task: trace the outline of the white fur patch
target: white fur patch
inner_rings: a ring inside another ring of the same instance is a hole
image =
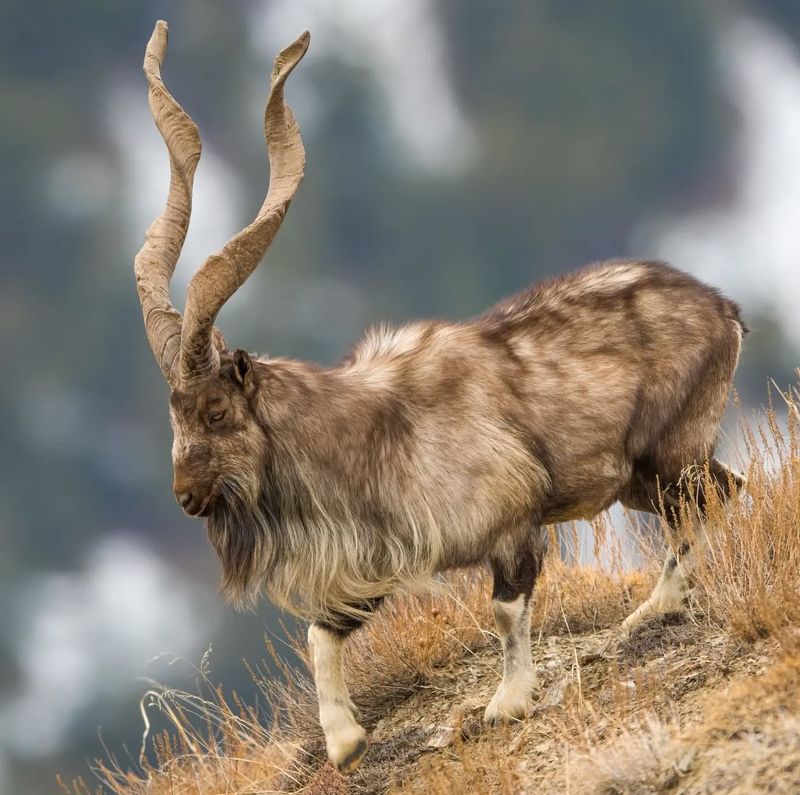
[[[680,610],[689,588],[689,577],[696,562],[697,546],[705,546],[702,540],[706,539],[705,532],[699,529],[695,542],[686,555],[674,566],[672,552],[668,555],[659,578],[649,598],[636,609],[621,625],[620,632],[622,638],[628,637],[636,627],[654,616]]]
[[[324,732],[329,759],[340,770],[348,771],[355,768],[366,750],[366,732],[356,719],[357,711],[350,698],[343,674],[343,638],[312,624],[307,632],[318,699],[320,724]]]
[[[667,569],[670,563],[671,555],[649,599],[657,612],[664,613],[679,610],[688,589],[688,573],[681,562],[668,573]]]
[[[621,263],[615,266],[587,272],[578,282],[582,289],[587,291],[596,290],[605,291],[625,288],[640,281],[643,275],[641,269],[630,263]]]
[[[503,680],[484,713],[484,721],[491,723],[506,719],[522,719],[531,708],[531,695],[537,685],[537,679],[532,660],[530,641],[530,601],[521,593],[513,602],[492,601],[492,605],[499,634],[502,642],[504,659],[504,673]]]

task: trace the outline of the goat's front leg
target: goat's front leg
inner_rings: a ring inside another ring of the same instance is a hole
[[[496,723],[505,719],[522,719],[531,708],[531,696],[537,685],[537,678],[532,659],[530,639],[530,601],[535,581],[541,568],[542,556],[535,538],[531,544],[516,552],[512,561],[492,557],[491,562],[494,580],[492,599],[492,606],[497,629],[502,643],[504,667],[503,680],[485,711],[484,720],[489,723]]]
[[[350,773],[357,767],[367,750],[366,732],[359,722],[358,711],[351,699],[344,679],[343,662],[343,650],[346,639],[363,621],[348,617],[335,625],[315,621],[308,629],[308,640],[319,709],[320,724],[324,733],[328,757],[334,766],[343,773]]]

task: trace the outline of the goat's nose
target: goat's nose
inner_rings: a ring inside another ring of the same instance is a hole
[[[177,501],[182,509],[186,510],[192,502],[193,496],[191,492],[187,491],[179,491],[175,490],[175,496]]]

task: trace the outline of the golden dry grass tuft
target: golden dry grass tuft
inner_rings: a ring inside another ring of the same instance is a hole
[[[659,567],[655,556],[639,571],[568,565],[552,553],[537,588],[533,622],[533,651],[542,686],[529,720],[489,730],[481,725],[482,709],[500,680],[501,660],[491,618],[488,577],[477,571],[454,573],[436,593],[392,597],[365,630],[355,634],[346,655],[349,684],[371,736],[371,747],[358,772],[345,779],[326,763],[312,688],[305,673],[286,669],[282,681],[261,680],[270,720],[218,689],[207,699],[167,690],[149,694],[149,702],[169,719],[173,729],[150,739],[156,762],[132,772],[109,760],[96,763],[97,785],[78,781],[61,789],[74,795],[108,791],[122,795],[190,795],[295,792],[323,794],[399,793],[647,793],[800,792],[800,409],[796,396],[788,395],[743,432],[747,490],[725,506],[710,498],[708,527],[713,527],[706,556],[700,563],[688,612],[659,618],[643,626],[611,656],[601,654],[621,620],[650,593]],[[301,638],[292,639],[299,655],[306,654]]]
[[[777,412],[771,409],[755,427],[743,428],[748,466],[746,494],[724,506],[712,495],[709,508],[710,525],[717,530],[711,540],[709,553],[698,573],[699,585],[697,599],[713,620],[745,639],[779,635],[785,648],[795,648],[800,637],[796,632],[800,626],[800,554],[800,410],[791,395],[786,395],[788,410],[786,430],[780,426]]]

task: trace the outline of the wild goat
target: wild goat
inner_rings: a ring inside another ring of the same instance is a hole
[[[257,266],[275,236],[304,173],[305,155],[297,123],[284,101],[284,83],[310,45],[307,31],[277,55],[264,119],[271,174],[266,199],[255,220],[202,265],[189,284],[183,319],[170,302],[168,286],[188,228],[194,172],[201,152],[197,127],[164,87],[159,71],[167,45],[167,25],[159,21],[147,48],[144,65],[152,114],[169,152],[171,178],[166,208],[151,226],[135,262],[136,280],[149,343],[170,387],[175,497],[187,515],[206,518],[210,539],[222,562],[224,592],[236,603],[252,604],[264,589],[276,603],[313,620],[308,633],[322,725],[330,759],[340,770],[353,770],[366,751],[366,736],[343,681],[343,641],[393,589],[448,569],[488,562],[494,577],[492,604],[504,656],[504,678],[484,714],[488,722],[524,716],[536,683],[530,645],[529,610],[532,591],[543,562],[545,524],[595,516],[617,500],[634,509],[653,512],[703,492],[702,482],[685,474],[704,467],[724,500],[742,481],[713,456],[718,427],[739,355],[744,328],[736,304],[688,275],[656,262],[611,261],[527,289],[467,323],[423,322],[371,332],[340,365],[328,368],[282,359],[256,358],[242,350],[229,351],[214,324],[218,311]],[[690,555],[686,542],[667,561],[654,593],[624,624],[625,631],[649,614],[678,607],[686,590]]]

